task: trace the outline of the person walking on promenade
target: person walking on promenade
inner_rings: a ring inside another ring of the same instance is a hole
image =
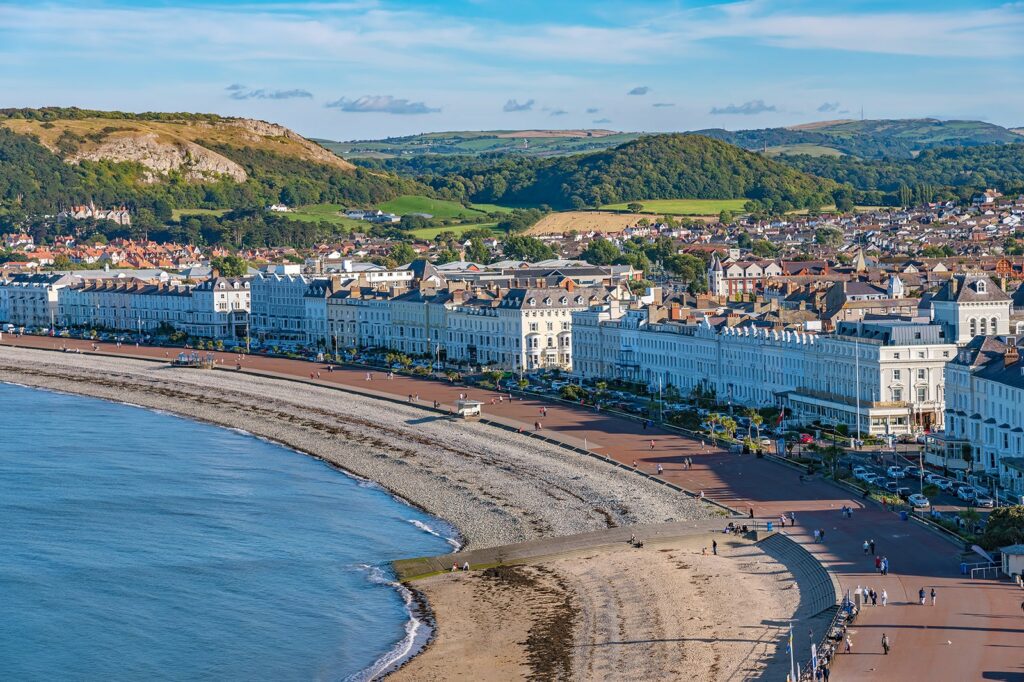
[[[638,466],[637,460],[634,459],[632,463],[632,466],[635,470]]]
[[[881,640],[881,644],[883,649],[884,655],[888,655],[890,648],[890,642],[887,634],[883,633]]]
[[[659,475],[663,474],[663,466],[659,463],[658,462],[656,469],[657,467],[657,474]]]
[[[715,556],[717,556],[717,541],[713,539],[712,546],[712,551]]]
[[[791,512],[790,511],[789,516],[790,526],[795,525],[795,512]]]
[[[863,548],[863,553],[866,555],[870,554],[869,553],[869,544],[867,540],[865,540],[862,546]]]
[[[883,556],[881,566],[881,575],[888,575],[889,569],[889,562],[887,558]]]
[[[845,647],[844,651],[848,654],[852,652],[852,639],[848,634],[845,639]]]
[[[883,591],[881,595],[882,605],[884,608],[887,604],[888,596],[887,592],[884,588]]]
[[[919,604],[924,606],[925,602],[926,594],[925,589],[921,587],[918,594],[919,598]]]
[[[871,598],[872,606],[877,606],[878,593],[872,589],[870,594]]]
[[[869,542],[870,548],[870,553],[873,554],[875,553],[875,542],[872,538]]]
[[[820,532],[818,529],[814,529],[813,534],[814,539],[814,543],[819,543],[820,539]]]
[[[826,529],[822,528],[820,530],[820,538],[821,542],[824,542],[825,534],[825,530]]]
[[[750,507],[748,517],[751,519],[755,518],[754,517],[754,511],[752,507]]]
[[[541,430],[541,423],[538,421],[536,421],[535,424],[535,430],[537,431]]]
[[[930,590],[931,603],[932,607],[936,605],[936,601],[937,593],[934,587]]]
[[[881,557],[877,555],[875,557],[875,568],[876,572],[881,572]]]
[[[651,451],[655,449],[655,442],[652,438],[649,443]]]

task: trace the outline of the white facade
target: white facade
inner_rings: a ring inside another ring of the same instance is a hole
[[[943,403],[943,366],[956,351],[952,345],[943,343],[934,325],[873,324],[842,326],[837,335],[820,335],[804,332],[767,330],[750,327],[715,329],[706,324],[650,323],[648,309],[617,310],[614,306],[602,306],[574,315],[575,371],[586,379],[619,378],[689,393],[697,387],[714,393],[721,403],[758,407],[786,405],[798,421],[846,424],[856,429],[858,394],[860,401],[860,429],[864,434],[908,433],[918,426],[931,429],[941,423]]]
[[[75,281],[71,276],[56,274],[37,274],[33,275],[16,275],[7,280],[0,280],[0,322],[9,323],[30,328],[48,327],[59,321],[59,291]]]
[[[292,345],[304,343],[306,339],[305,323],[306,311],[305,295],[310,283],[308,279],[301,275],[280,274],[259,274],[252,279],[250,286],[251,294],[251,316],[252,336],[269,345]]]
[[[934,321],[944,327],[947,340],[960,345],[967,344],[974,336],[1003,335],[1009,334],[1013,301],[986,275],[982,274],[954,275],[939,291],[931,301]]]

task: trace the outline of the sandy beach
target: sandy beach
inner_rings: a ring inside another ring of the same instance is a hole
[[[798,612],[800,591],[786,569],[750,542],[719,537],[719,556],[710,552],[711,536],[648,543],[640,550],[622,543],[496,569],[442,574],[414,581],[413,585],[427,597],[440,623],[434,644],[393,676],[401,681],[474,679],[481,680],[552,679],[575,680],[701,680],[784,679],[789,663],[783,643],[788,620]]]

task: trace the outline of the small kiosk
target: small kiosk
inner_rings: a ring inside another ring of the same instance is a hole
[[[456,402],[456,413],[460,416],[465,419],[479,418],[481,414],[481,410],[483,403],[479,401],[467,399],[461,399]]]

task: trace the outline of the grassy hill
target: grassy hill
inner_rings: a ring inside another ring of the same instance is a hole
[[[572,154],[612,147],[637,138],[640,133],[625,133],[607,130],[516,130],[440,132],[375,140],[340,142],[325,140],[316,140],[324,147],[346,158],[386,158],[428,154],[445,155],[476,155],[492,153],[508,153],[529,156],[548,156]]]
[[[922,150],[942,147],[1021,143],[1021,137],[1010,130],[1000,126],[980,121],[945,121],[934,119],[898,119],[894,120],[850,120],[828,121],[781,128],[732,131],[713,129],[696,132],[751,150],[761,150],[766,147],[779,153],[804,153],[810,146],[820,155],[826,149],[863,158],[910,158]]]
[[[169,217],[174,209],[215,209],[262,208],[277,201],[293,205],[336,202],[372,205],[406,194],[418,193],[423,187],[389,173],[358,168],[315,143],[282,126],[252,119],[226,118],[211,114],[102,112],[68,108],[0,109],[0,212],[51,213],[65,205],[90,201],[102,206],[127,205],[134,210],[144,208]]]
[[[645,136],[610,149],[584,154],[546,158],[530,158],[505,155],[493,157],[423,157],[407,166],[420,171],[418,179],[449,198],[516,206],[549,206],[555,209],[578,209],[630,202],[669,199],[753,200],[785,210],[829,203],[834,183],[807,175],[765,157],[708,137],[684,134]]]
[[[718,216],[723,210],[733,212],[742,212],[746,199],[659,199],[657,200],[640,200],[636,203],[642,204],[641,212],[650,214],[665,215],[698,216]],[[628,202],[614,204],[607,204],[601,207],[601,210],[626,211]]]

